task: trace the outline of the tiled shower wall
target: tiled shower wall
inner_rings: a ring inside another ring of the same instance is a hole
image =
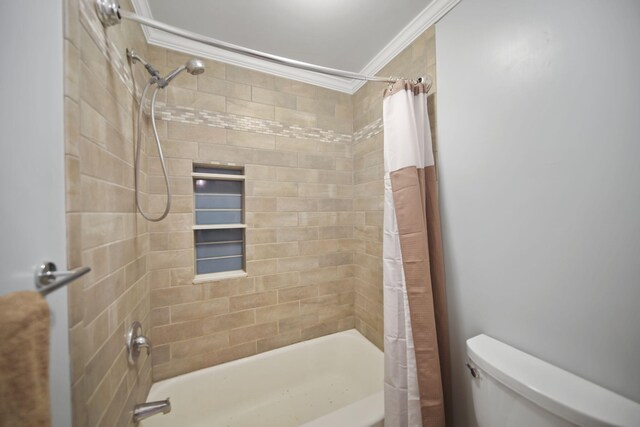
[[[184,75],[168,90],[160,108],[161,132],[178,205],[167,222],[150,225],[153,339],[157,347],[154,356],[154,381],[337,331],[354,327],[382,349],[382,212],[383,208],[382,123],[382,85],[370,82],[352,96],[208,60],[206,73],[196,77]],[[244,165],[247,177],[247,278],[193,285],[193,196],[191,170],[193,163]],[[381,71],[381,75],[421,76],[429,73],[435,81],[435,48],[433,27],[423,34]],[[156,157],[150,159],[151,205],[160,213],[164,204],[162,180]],[[166,71],[185,62],[189,57],[150,46],[149,54],[155,63],[166,64]],[[434,95],[429,97],[432,128],[435,137]]]
[[[384,189],[383,174],[382,94],[384,87],[379,83],[367,83],[352,96],[354,116],[354,138],[352,147],[354,166],[354,214],[359,218],[364,218],[364,222],[355,225],[354,236],[359,241],[354,255],[355,273],[355,305],[356,327],[359,331],[381,349],[383,345],[382,268],[382,228]],[[385,76],[400,76],[411,78],[422,76],[426,73],[432,78],[433,84],[428,97],[428,104],[434,147],[437,147],[437,129],[435,117],[436,96],[435,37],[435,26],[428,29],[377,74]]]
[[[158,123],[174,194],[172,213],[161,223],[148,223],[135,213],[133,193],[133,94],[147,78],[137,74],[135,86],[124,56],[124,47],[133,47],[164,73],[186,62],[188,56],[146,45],[138,26],[129,23],[104,31],[95,20],[91,3],[69,0],[66,12],[66,146],[69,268],[88,264],[95,271],[70,289],[71,344],[73,363],[74,425],[126,425],[133,405],[144,400],[151,381],[151,361],[143,356],[136,367],[127,367],[124,351],[123,332],[132,320],[141,320],[154,345],[152,378],[156,380],[353,327],[382,348],[382,161],[381,84],[367,84],[353,96],[208,60],[206,73],[196,77],[184,73],[159,95]],[[193,192],[191,173],[193,162],[244,166],[246,175],[247,277],[193,285]],[[382,75],[418,76],[428,73],[435,78],[433,31],[428,30],[384,69]],[[164,188],[156,150],[147,134],[147,155],[143,156],[142,201],[151,212],[160,213],[164,206]],[[433,114],[434,96],[429,101]]]
[[[173,186],[175,207],[166,220],[149,226],[151,247],[149,266],[151,271],[152,337],[154,344],[153,375],[156,380],[354,327],[353,255],[359,244],[353,235],[354,225],[361,221],[353,212],[352,158],[351,149],[352,121],[351,99],[348,95],[212,61],[206,61],[206,72],[196,77],[185,74],[169,87],[160,110],[160,130]],[[193,214],[193,188],[191,175],[193,163],[238,165],[244,167],[246,176],[247,277],[194,285]],[[157,157],[149,157],[151,206],[160,213],[164,205],[164,187]],[[151,47],[149,51],[150,60],[168,70],[185,62],[188,56]]]
[[[69,0],[65,2],[65,146],[68,267],[91,266],[92,272],[69,286],[70,348],[72,367],[73,426],[125,426],[131,423],[131,411],[135,403],[144,402],[151,383],[151,361],[143,354],[134,367],[128,366],[124,343],[125,330],[133,320],[140,320],[147,331],[150,327],[150,300],[147,270],[148,237],[147,224],[136,215],[133,194],[133,115],[132,80],[128,69],[115,70],[114,65],[124,62],[113,57],[114,51],[123,54],[125,47],[133,47],[142,52],[146,51],[144,37],[138,25],[126,24],[104,31],[95,17],[93,2]],[[146,178],[142,174],[143,190]]]

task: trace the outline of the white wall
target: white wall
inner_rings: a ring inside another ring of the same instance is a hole
[[[468,374],[463,367],[465,339],[483,332],[639,402],[640,400],[640,174],[640,2],[633,0],[610,2],[577,0],[549,1],[464,0],[437,25],[438,124],[440,177],[448,288],[454,359],[456,426],[472,426]]]
[[[2,276],[0,283],[0,295],[17,290],[35,290],[33,274],[35,266],[45,260],[54,261],[62,271],[66,266],[66,248],[64,186],[63,91],[63,12],[62,0],[50,1],[5,1],[0,7],[0,54],[3,66],[0,75],[0,147],[0,219],[0,269]],[[51,293],[47,298],[52,312],[51,353],[50,369],[53,427],[71,426],[70,370],[68,342],[67,288]]]

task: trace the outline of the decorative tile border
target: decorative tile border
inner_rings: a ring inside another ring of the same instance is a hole
[[[379,118],[374,121],[368,124],[354,133],[353,136],[353,141],[356,142],[375,136],[383,131],[383,122],[382,118]]]
[[[228,129],[295,138],[312,139],[332,143],[352,143],[352,135],[325,129],[292,125],[288,125],[278,121],[238,115],[229,113],[208,111],[178,106],[172,106],[156,102],[156,117],[163,120],[204,125]]]

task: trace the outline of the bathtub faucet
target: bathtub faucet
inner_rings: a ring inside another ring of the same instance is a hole
[[[135,405],[133,413],[133,420],[135,424],[147,418],[160,413],[165,414],[169,413],[171,410],[171,404],[169,398],[165,400],[155,401]]]

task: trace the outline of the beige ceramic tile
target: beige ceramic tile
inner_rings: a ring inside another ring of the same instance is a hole
[[[306,154],[300,153],[298,156],[298,167],[304,168],[321,169],[335,169],[335,159],[333,156],[323,155]]]
[[[276,120],[289,125],[294,125],[310,127],[315,127],[317,124],[317,118],[315,114],[299,111],[287,108],[275,107],[275,120]]]
[[[218,95],[180,88],[173,85],[170,85],[167,89],[167,104],[172,105],[192,108],[199,110],[225,112],[225,97]]]
[[[226,78],[227,80],[269,89],[274,89],[275,85],[275,80],[274,76],[235,66],[227,65],[226,68]]]
[[[300,331],[295,331],[289,333],[277,335],[276,337],[262,339],[257,342],[257,352],[263,352],[282,347],[301,341]]]
[[[275,149],[275,136],[257,133],[231,130],[227,130],[227,144],[241,147],[265,149]]]
[[[213,317],[206,319],[203,323],[203,333],[208,334],[231,330],[237,328],[250,325],[255,323],[255,314],[254,310],[245,310]]]
[[[172,323],[174,323],[229,313],[229,298],[220,298],[218,299],[209,299],[192,303],[180,304],[175,304],[170,307],[170,318]]]
[[[171,344],[171,360],[192,357],[195,355],[213,352],[229,346],[230,341],[229,334],[227,331],[221,333],[209,335],[206,335],[185,341],[176,342]]]
[[[225,129],[208,126],[202,126],[171,121],[167,123],[168,137],[172,139],[177,139],[181,141],[216,143],[225,143],[226,135]]]
[[[225,97],[246,100],[251,100],[251,86],[246,84],[238,83],[216,78],[210,76],[207,71],[203,74],[198,76],[197,80],[198,90],[201,92],[205,92],[223,96]]]
[[[246,231],[246,243],[249,245],[254,244],[275,243],[277,240],[277,229],[258,229],[252,228],[247,230]]]
[[[277,322],[271,322],[269,323],[263,323],[245,327],[232,330],[229,333],[230,344],[233,346],[244,343],[267,338],[277,335],[278,331],[278,326]]]
[[[262,291],[275,289],[283,287],[288,287],[297,285],[299,282],[299,272],[287,272],[289,273],[284,273],[268,275],[263,275],[255,278],[256,291]]]
[[[294,227],[298,225],[298,215],[294,212],[281,212],[267,213],[255,212],[255,213],[246,213],[246,223],[251,226],[257,228],[284,227]]]
[[[298,301],[303,299],[310,298],[318,296],[318,287],[314,285],[309,286],[304,286],[288,288],[278,290],[278,303],[285,303],[293,301]]]
[[[281,136],[276,136],[276,149],[284,151],[309,152],[314,152],[318,150],[318,142],[314,140],[310,139],[298,138],[293,138]]]
[[[271,105],[262,104],[254,102],[247,101],[230,98],[228,98],[226,102],[226,112],[243,116],[255,117],[265,119],[274,119],[274,107]]]
[[[287,228],[279,228],[277,231],[277,240],[280,242],[298,241],[305,240],[311,240],[318,239],[318,229],[311,227],[289,227]]]
[[[277,293],[275,292],[269,291],[239,296],[230,297],[230,310],[233,311],[244,310],[252,308],[261,307],[275,304],[277,301]]]
[[[249,246],[247,249],[249,253],[251,253],[250,259],[255,260],[278,258],[296,256],[299,254],[298,246],[298,242],[290,242],[288,243],[265,244]],[[250,248],[252,252],[249,252]]]
[[[157,289],[152,290],[151,295],[151,306],[155,308],[157,307],[170,306],[177,304],[181,304],[198,301],[203,298],[203,291],[202,287],[194,286],[173,286],[173,287]]]
[[[274,91],[258,87],[252,87],[252,101],[260,103],[267,104],[275,106],[296,109],[296,97],[293,95],[281,92]]]

